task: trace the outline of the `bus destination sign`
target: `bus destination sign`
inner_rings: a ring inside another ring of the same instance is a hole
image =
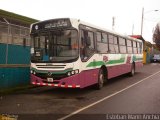
[[[43,21],[38,23],[37,23],[32,26],[32,31],[30,32],[35,32],[33,31],[37,32],[35,31],[50,29],[59,28],[66,27],[64,28],[69,27],[71,27],[71,24],[69,19],[56,19],[54,20]]]
[[[67,21],[62,20],[64,21],[60,20],[58,21],[54,21],[45,25],[44,28],[49,29],[49,28],[62,27],[67,27],[68,25]]]

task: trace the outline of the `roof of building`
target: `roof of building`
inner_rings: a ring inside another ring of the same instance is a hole
[[[29,25],[35,22],[40,21],[32,18],[31,18],[21,15],[19,15],[15,13],[10,12],[0,9],[0,21],[5,22],[7,22],[3,19],[6,19],[9,23],[13,24],[20,25],[27,27],[31,26]]]

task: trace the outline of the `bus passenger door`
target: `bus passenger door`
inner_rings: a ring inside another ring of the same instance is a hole
[[[88,86],[94,84],[92,83],[96,83],[97,79],[96,80],[94,75],[95,73],[95,68],[94,70],[95,66],[92,64],[95,63],[95,58],[93,58],[93,56],[95,52],[95,47],[94,36],[94,32],[86,30],[81,30],[81,34],[80,49],[80,55],[82,63],[81,68],[83,69],[84,73],[84,81],[83,81],[85,86]]]
[[[81,37],[80,48],[80,52],[81,60],[84,62],[88,61],[91,57],[95,51],[94,39],[93,32],[85,30],[81,30]]]

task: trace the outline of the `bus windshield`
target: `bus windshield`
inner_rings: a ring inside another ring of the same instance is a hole
[[[31,62],[64,62],[71,61],[77,58],[78,56],[78,36],[77,31],[72,29],[73,30],[64,30],[60,29],[62,30],[47,31],[43,32],[39,32],[31,35],[32,40],[31,51]]]

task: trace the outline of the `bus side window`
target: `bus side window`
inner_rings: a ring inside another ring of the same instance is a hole
[[[132,46],[132,41],[128,39],[127,40],[127,51],[130,55],[131,54],[133,53]]]
[[[114,36],[114,47],[115,53],[119,53],[119,48],[118,41],[118,37],[116,36]]]
[[[118,37],[113,35],[109,34],[109,53],[119,53],[118,39]]]
[[[133,53],[137,54],[138,53],[137,46],[137,42],[135,41],[133,41]]]
[[[109,34],[108,36],[109,42],[108,41],[109,45],[109,53],[115,53],[113,44],[114,42],[113,35]]]
[[[119,41],[120,53],[127,53],[127,49],[125,48],[127,48],[126,43],[126,39],[121,37],[119,37]]]
[[[97,36],[96,34],[97,40],[97,52],[100,53],[108,53],[108,38],[107,33],[103,33],[97,32]]]

